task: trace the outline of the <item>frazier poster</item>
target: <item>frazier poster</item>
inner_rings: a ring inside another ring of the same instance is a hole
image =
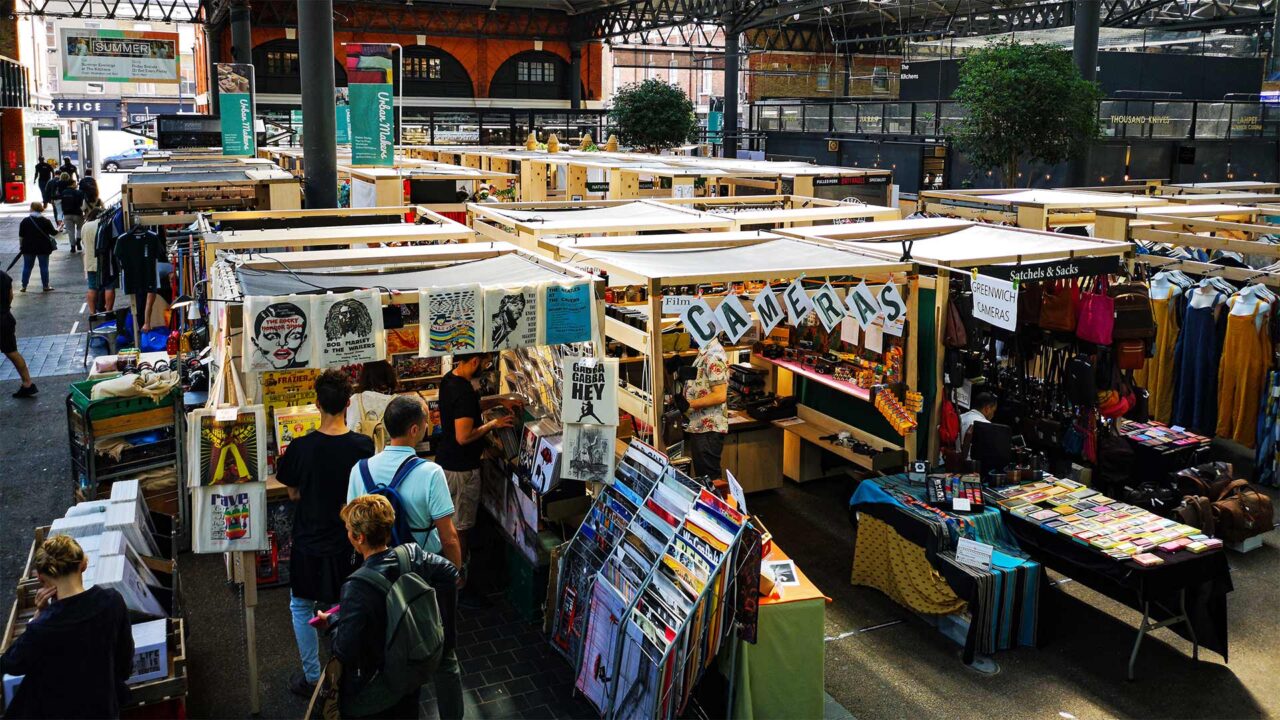
[[[178,84],[180,79],[179,70],[178,34],[163,32],[77,28],[62,28],[60,32],[64,52],[63,79],[69,81],[132,82]]]

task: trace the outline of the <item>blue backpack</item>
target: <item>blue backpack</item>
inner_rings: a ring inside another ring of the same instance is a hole
[[[398,489],[411,472],[425,461],[415,456],[409,456],[397,469],[389,485],[382,485],[375,483],[371,475],[367,459],[360,460],[358,464],[364,485],[365,494],[378,495],[386,498],[392,506],[395,516],[395,520],[392,530],[390,547],[416,542],[413,532],[428,533],[433,529],[433,524],[425,528],[413,528],[404,506],[404,501]]]

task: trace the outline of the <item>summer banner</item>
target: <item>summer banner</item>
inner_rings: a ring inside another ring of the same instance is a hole
[[[256,152],[256,141],[254,129],[255,119],[253,91],[254,87],[254,65],[247,64],[217,63],[216,67],[219,90],[219,109],[222,139],[222,155],[227,156],[254,156]]]
[[[350,129],[353,166],[391,166],[394,160],[395,126],[392,46],[383,44],[347,44],[346,68],[350,101]]]
[[[180,79],[179,72],[178,34],[163,32],[77,28],[62,28],[60,32],[64,50],[63,81],[133,82],[178,84]]]

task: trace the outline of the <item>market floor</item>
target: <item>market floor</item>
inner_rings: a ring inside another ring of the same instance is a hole
[[[960,661],[960,647],[876,590],[850,585],[854,539],[846,508],[855,483],[849,478],[833,478],[749,496],[748,507],[763,519],[776,541],[833,601],[827,608],[826,691],[856,718],[956,717],[1013,718],[1190,717],[1243,718],[1280,716],[1280,683],[1277,679],[1276,647],[1280,647],[1280,622],[1276,621],[1276,588],[1280,586],[1280,533],[1268,534],[1264,547],[1244,555],[1229,555],[1235,591],[1229,595],[1230,665],[1213,653],[1202,651],[1199,664],[1190,659],[1190,644],[1167,630],[1157,630],[1142,644],[1135,682],[1126,681],[1126,668],[1140,615],[1076,583],[1065,582],[1052,589],[1041,606],[1042,625],[1053,628],[1051,641],[1039,649],[1025,648],[996,654],[999,672],[988,676],[966,668]]]

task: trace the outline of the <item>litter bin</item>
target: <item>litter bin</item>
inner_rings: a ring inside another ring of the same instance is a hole
[[[25,199],[25,182],[11,182],[5,183],[5,203],[22,203]]]

